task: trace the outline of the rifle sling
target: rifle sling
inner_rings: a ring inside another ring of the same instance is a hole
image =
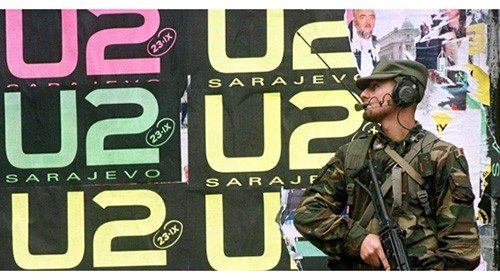
[[[411,149],[403,158],[395,151],[387,145],[384,150],[403,170],[407,172],[409,176],[413,179],[421,186],[425,184],[425,181],[422,177],[408,162],[412,160],[421,149]],[[374,214],[374,207],[373,202],[370,202],[358,223],[365,229]],[[392,185],[392,176],[389,176],[384,182],[381,187],[382,196],[384,197],[389,190],[391,189]],[[395,190],[394,193],[396,196],[402,195],[401,190]],[[429,144],[435,140],[435,137],[426,142],[422,144]],[[401,201],[399,197],[396,197],[394,200]],[[414,145],[415,148],[418,145]]]

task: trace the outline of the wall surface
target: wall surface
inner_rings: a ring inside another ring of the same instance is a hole
[[[353,10],[1,10],[0,18],[0,174],[0,270],[289,270],[326,269],[324,255],[303,239],[290,224],[300,190],[308,186],[339,146],[350,141],[357,132],[367,128],[361,113],[353,108],[360,96],[354,81],[370,73],[374,63],[384,58],[412,59],[424,63],[439,78],[429,81],[424,99],[418,106],[417,118],[424,128],[464,149],[476,198],[474,204],[483,237],[483,262],[478,269],[493,269],[495,236],[491,198],[499,195],[500,151],[494,139],[494,108],[498,88],[498,68],[492,64],[494,53],[498,67],[498,31],[495,38],[489,30],[499,30],[492,10],[456,10],[460,18],[457,28],[452,28],[452,16],[439,10],[377,10],[369,43],[360,41],[352,30]]]

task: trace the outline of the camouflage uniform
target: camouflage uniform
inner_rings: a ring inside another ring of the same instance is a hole
[[[432,163],[435,165],[435,174],[430,178],[429,199],[433,214],[426,216],[422,206],[415,194],[415,182],[404,173],[402,187],[402,206],[392,209],[391,215],[406,233],[404,242],[412,270],[472,270],[478,266],[480,250],[478,233],[473,206],[474,197],[468,175],[468,166],[461,150],[448,142],[437,140],[429,146]],[[378,232],[378,222],[375,215],[365,229],[359,224],[359,220],[371,200],[367,194],[357,186],[354,190],[352,207],[348,215],[344,213],[347,201],[346,183],[347,177],[345,165],[347,151],[351,142],[339,148],[336,154],[323,169],[323,175],[317,179],[313,185],[306,189],[294,216],[294,223],[297,229],[304,237],[330,257],[331,269],[350,270],[381,269],[370,267],[359,258],[360,244],[368,234]],[[403,157],[415,145],[420,145],[417,139],[429,132],[422,129],[419,123],[411,129],[404,141],[398,142],[391,141],[381,133],[375,133],[376,145],[389,145]],[[383,149],[373,150],[373,157],[379,181],[383,182],[390,174],[394,162]],[[393,193],[389,191],[384,198],[387,208],[391,211]],[[366,172],[358,178],[371,189],[369,174]],[[416,161],[409,161],[416,168]]]

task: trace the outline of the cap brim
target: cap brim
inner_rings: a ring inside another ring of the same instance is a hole
[[[367,88],[372,80],[380,80],[393,78],[399,75],[398,73],[376,73],[378,74],[373,74],[369,76],[358,79],[355,83],[358,88],[362,91]]]

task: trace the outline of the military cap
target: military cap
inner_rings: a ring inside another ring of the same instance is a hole
[[[424,65],[418,62],[410,60],[397,60],[381,59],[374,69],[370,76],[360,78],[355,82],[357,87],[361,90],[366,89],[369,85],[370,81],[375,80],[380,80],[393,78],[399,76],[413,76],[422,86],[424,89],[427,82],[428,70]]]

